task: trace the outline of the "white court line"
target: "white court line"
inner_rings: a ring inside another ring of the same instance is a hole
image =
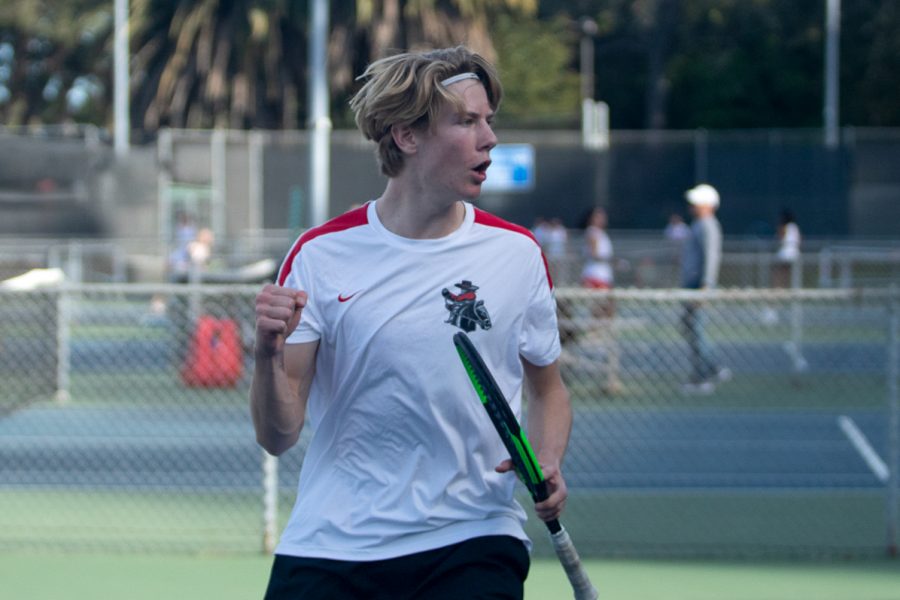
[[[884,484],[889,478],[889,470],[885,463],[871,445],[866,437],[851,418],[843,415],[837,419],[839,426],[861,456],[875,476]]]

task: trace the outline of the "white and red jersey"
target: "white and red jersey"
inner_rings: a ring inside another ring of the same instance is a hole
[[[583,267],[581,277],[583,283],[595,287],[612,288],[614,279],[614,275],[612,263],[613,257],[613,245],[606,231],[596,226],[588,226],[585,231],[585,238],[587,259]]]
[[[413,240],[392,234],[379,222],[373,201],[302,234],[280,269],[278,284],[308,292],[309,301],[288,343],[319,341],[316,369],[308,401],[306,423],[313,431],[301,471],[296,504],[276,551],[280,554],[350,560],[378,560],[429,550],[482,535],[512,535],[528,543],[522,527],[526,514],[513,498],[515,475],[495,473],[494,467],[508,457],[461,364],[451,337],[466,329],[519,417],[524,372],[520,357],[536,365],[549,365],[561,353],[551,279],[539,247],[529,231],[466,204],[465,222],[453,233],[441,239]]]

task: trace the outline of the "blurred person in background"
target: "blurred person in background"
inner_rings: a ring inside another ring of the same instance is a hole
[[[214,240],[213,231],[209,228],[203,227],[196,231],[193,237],[179,242],[179,246],[172,254],[170,258],[170,281],[177,283],[183,283],[202,279],[202,273],[207,270],[212,259]]]
[[[608,218],[606,210],[601,207],[594,207],[587,216],[584,233],[584,251],[586,258],[581,275],[581,285],[586,288],[596,290],[611,290],[614,285],[614,256],[613,245],[607,232]],[[615,301],[609,297],[592,299],[591,312],[595,322],[591,328],[605,350],[605,355],[602,367],[605,383],[603,389],[606,393],[614,394],[621,390],[621,383],[619,377],[619,351],[614,332]]]
[[[537,216],[531,229],[532,233],[540,246],[545,247],[547,237],[549,230],[549,221],[542,216]]]
[[[548,262],[554,280],[560,279],[568,280],[568,232],[560,218],[553,217],[549,219],[541,219],[535,230],[535,235],[543,250]]]
[[[776,256],[774,286],[782,288],[791,286],[793,269],[797,266],[800,258],[801,233],[794,214],[790,209],[783,209],[780,214],[777,231],[778,245]]]
[[[664,231],[664,237],[668,240],[680,244],[686,240],[691,235],[689,226],[685,223],[681,213],[675,212],[670,215]]]
[[[190,267],[192,276],[196,276],[205,271],[211,262],[215,238],[212,229],[203,227],[197,233],[195,239],[190,242],[187,249],[190,263]]]
[[[801,233],[792,210],[784,208],[780,213],[776,232],[776,236],[778,245],[772,269],[772,287],[777,288],[788,288],[794,286],[794,272],[799,276],[796,285],[800,286],[799,275],[800,260]],[[763,308],[761,315],[761,320],[764,325],[771,326],[777,325],[780,319],[779,310],[774,306],[770,305]]]
[[[560,346],[552,284],[540,248],[529,231],[475,208],[497,139],[491,125],[503,93],[495,69],[476,53],[460,48],[398,54],[373,62],[363,75],[364,84],[350,103],[360,130],[377,144],[379,163],[388,180],[382,196],[301,235],[283,263],[276,284],[266,285],[256,298],[256,359],[249,403],[259,444],[276,456],[295,445],[308,418],[312,435],[302,463],[295,506],[276,549],[266,599],[433,598],[522,598],[530,562],[524,510],[515,500],[516,479],[509,456],[481,405],[451,339],[462,328],[446,315],[456,307],[447,289],[458,287],[496,318],[472,324],[470,334],[509,397],[511,411],[521,414],[523,389],[528,391],[528,432],[549,487],[550,498],[534,505],[539,519],[558,518],[568,495],[560,467],[572,424],[569,397],[558,368]]]
[[[606,229],[608,220],[606,210],[600,207],[594,207],[587,217],[584,232],[584,253],[586,258],[581,274],[581,283],[583,287],[603,290],[612,289],[614,281],[613,262],[613,246]]]
[[[677,212],[672,212],[663,231],[663,235],[667,243],[665,261],[666,269],[665,278],[660,287],[678,286],[680,267],[684,243],[691,235],[690,227],[685,222],[681,213]]]
[[[177,282],[185,278],[190,269],[191,258],[190,257],[190,244],[196,239],[197,231],[193,218],[185,211],[178,211],[177,220],[175,227],[174,246],[169,256],[169,277],[170,281]]]
[[[548,223],[545,239],[544,250],[549,260],[556,261],[560,261],[564,259],[567,253],[568,233],[566,228],[559,217],[553,217]]]
[[[717,288],[722,254],[723,233],[716,214],[720,204],[719,192],[709,184],[702,183],[684,192],[693,217],[690,228],[690,236],[685,240],[682,256],[682,287],[691,290],[712,290]],[[685,392],[709,394],[715,391],[717,382],[726,381],[731,378],[730,370],[719,365],[705,334],[705,314],[700,302],[689,302],[685,304],[682,323],[691,356],[691,371],[688,382],[684,386]]]

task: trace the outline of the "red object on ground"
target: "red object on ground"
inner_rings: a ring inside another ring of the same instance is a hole
[[[190,343],[189,351],[181,370],[181,376],[184,384],[190,387],[234,387],[242,375],[243,369],[243,355],[236,321],[229,319],[218,319],[208,316],[204,316],[199,319]]]

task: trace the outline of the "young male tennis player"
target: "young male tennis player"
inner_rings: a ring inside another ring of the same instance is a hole
[[[258,442],[276,456],[293,446],[307,421],[313,433],[301,470],[296,504],[277,547],[266,599],[521,598],[529,564],[529,542],[522,528],[527,515],[513,498],[515,476],[502,443],[477,398],[452,342],[453,333],[465,329],[478,347],[519,417],[524,386],[529,397],[528,432],[552,494],[534,508],[542,520],[559,517],[568,494],[560,469],[571,426],[570,400],[556,364],[560,349],[551,279],[538,244],[528,231],[475,208],[497,139],[491,125],[503,93],[495,69],[477,54],[459,47],[420,53],[404,53],[373,62],[361,78],[366,82],[351,102],[359,129],[376,144],[379,164],[388,181],[382,196],[301,235],[287,255],[275,285],[267,285],[256,298],[256,361],[250,400]]]

